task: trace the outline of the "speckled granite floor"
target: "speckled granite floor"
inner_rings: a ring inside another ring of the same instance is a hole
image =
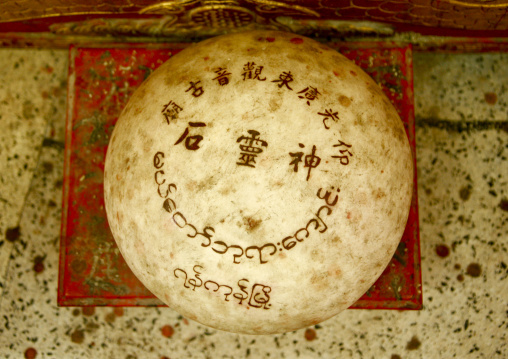
[[[281,335],[252,337],[219,332],[189,321],[168,308],[58,308],[56,304],[62,182],[67,66],[67,51],[0,49],[0,291],[0,358],[265,358],[383,358],[398,359],[421,358],[508,358],[508,164],[508,54],[440,54],[420,53],[414,54],[415,106],[417,122],[417,144],[424,308],[419,311],[350,310],[317,326]]]

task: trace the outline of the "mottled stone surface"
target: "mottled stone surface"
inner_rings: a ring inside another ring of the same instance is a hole
[[[257,358],[261,357],[310,358],[506,358],[508,354],[506,295],[508,289],[507,232],[508,200],[506,171],[507,117],[494,118],[479,109],[489,103],[473,102],[472,97],[482,99],[483,90],[461,99],[450,91],[441,98],[433,97],[442,90],[430,79],[424,63],[430,61],[451,72],[462,62],[465,68],[476,63],[477,55],[453,55],[415,54],[415,99],[423,105],[417,106],[417,143],[424,305],[423,311],[349,310],[317,326],[286,334],[254,337],[224,333],[203,327],[166,308],[94,308],[56,308],[56,296],[63,151],[59,148],[62,138],[57,135],[44,141],[34,179],[19,221],[20,234],[8,263],[8,279],[3,285],[6,290],[0,302],[0,358],[17,358],[36,353],[36,358]],[[437,101],[454,102],[472,114],[467,123],[452,111],[431,112],[428,106]],[[67,59],[65,52],[38,51],[28,50],[25,56],[42,58],[54,68]],[[55,121],[62,129],[65,119],[64,110],[65,93],[59,93]],[[27,89],[40,85],[28,71],[17,71],[17,81],[27,81]],[[492,77],[493,85],[502,88],[506,79],[484,69]],[[476,81],[474,72],[460,73],[461,81]],[[497,103],[507,101],[506,92],[496,91]],[[489,54],[493,60],[506,64],[505,55]],[[5,67],[13,61],[2,52],[0,61]],[[59,81],[65,81],[66,74],[64,68],[57,74]],[[2,162],[1,172],[17,170]],[[13,91],[17,85],[14,81],[2,84]],[[27,145],[19,155],[33,151]],[[422,103],[422,90],[428,99]],[[33,98],[28,91],[23,99]]]
[[[414,83],[415,113],[422,118],[451,121],[506,121],[508,112],[508,88],[505,80],[508,76],[508,53],[451,54],[421,53],[414,57]]]
[[[176,311],[203,324],[222,330],[247,334],[273,334],[291,331],[319,323],[350,307],[372,286],[391,260],[406,226],[412,194],[414,172],[410,146],[401,120],[383,92],[365,72],[334,50],[308,38],[272,31],[258,31],[223,36],[204,41],[179,53],[162,65],[134,92],[115,126],[109,145],[104,170],[104,196],[109,225],[120,251],[133,272],[150,291]],[[248,79],[246,69],[249,63],[263,70],[257,79]],[[347,106],[336,102],[347,95]],[[167,109],[173,103],[178,104],[178,111]],[[327,124],[320,114],[329,111]]]
[[[37,165],[44,136],[50,137],[56,135],[55,126],[62,128],[62,115],[59,111],[65,103],[67,62],[64,51],[11,50],[3,48],[0,52],[2,66],[0,70],[0,294],[13,244],[24,235],[19,227],[19,222],[33,173]],[[53,119],[58,119],[57,125],[49,125]]]

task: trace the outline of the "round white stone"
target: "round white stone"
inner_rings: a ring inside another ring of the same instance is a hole
[[[104,178],[106,209],[111,230],[122,254],[135,275],[163,302],[186,317],[222,330],[252,334],[267,334],[291,331],[321,322],[347,308],[366,292],[387,266],[401,238],[408,217],[413,185],[413,171],[410,147],[402,123],[393,107],[373,80],[359,68],[334,50],[308,38],[279,32],[257,31],[222,36],[204,41],[180,52],[155,71],[135,92],[116,124],[107,153]]]

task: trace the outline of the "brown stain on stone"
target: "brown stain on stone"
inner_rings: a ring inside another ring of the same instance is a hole
[[[171,338],[173,336],[174,332],[174,331],[173,327],[169,325],[165,325],[160,329],[163,336],[167,338]]]
[[[46,256],[36,256],[34,259],[34,264],[33,269],[35,273],[40,273],[44,272],[44,259],[46,259]]]
[[[317,339],[317,334],[315,330],[311,328],[307,328],[304,334],[305,339],[308,341],[312,341],[316,339]]]
[[[460,198],[464,201],[466,201],[470,198],[472,190],[473,189],[469,186],[465,186],[460,189],[459,194]]]
[[[285,183],[282,181],[281,180],[277,181],[273,186],[276,188],[280,188],[283,187]]]
[[[124,153],[128,153],[132,152],[133,148],[133,144],[128,140],[124,140],[120,146],[116,146],[119,148],[121,148]]]
[[[502,199],[499,204],[499,207],[504,211],[508,211],[508,199]]]
[[[121,212],[117,212],[116,215],[117,220],[119,225],[121,225],[121,224],[123,220],[123,214]]]
[[[84,334],[84,330],[78,329],[76,329],[72,332],[71,337],[71,341],[78,344],[82,344],[84,341],[85,336]]]
[[[342,241],[340,237],[338,236],[334,236],[331,240],[332,243],[341,243]]]
[[[399,356],[401,355],[396,354],[392,354],[390,358],[391,359],[403,359]]]
[[[466,270],[466,274],[472,277],[478,277],[480,276],[482,272],[481,267],[479,264],[475,263],[470,263],[472,264],[469,264]]]
[[[233,187],[234,186],[225,186],[219,190],[219,193],[224,196],[226,196],[233,192],[234,193],[235,191]]]
[[[31,347],[29,348],[27,348],[24,353],[24,358],[27,359],[35,359],[37,355],[37,350]]]
[[[459,282],[463,282],[464,280],[464,276],[462,274],[458,274],[460,275],[457,275],[457,279]]]
[[[93,316],[95,313],[95,307],[92,306],[82,307],[82,312],[84,316]]]
[[[486,103],[490,105],[495,105],[497,101],[497,96],[495,93],[491,92],[488,92],[484,94],[484,98]]]
[[[277,111],[281,106],[282,102],[278,100],[273,98],[269,102],[270,111],[273,112]]]
[[[337,267],[338,268],[333,268],[328,271],[328,272],[331,277],[340,278],[342,275],[342,271],[341,269]]]
[[[385,197],[386,197],[386,193],[380,188],[373,190],[373,196],[377,199],[381,199]]]
[[[327,289],[328,289],[328,282],[329,274],[328,272],[325,272],[321,273],[316,273],[312,276],[310,280],[311,284],[313,284],[313,288],[317,291],[323,291]]]
[[[198,182],[193,180],[189,180],[185,185],[187,191],[192,192],[196,192],[200,189],[199,186]]]
[[[247,227],[247,231],[250,232],[254,231],[257,227],[258,228],[262,221],[261,219],[255,219],[251,217],[244,217],[243,220],[243,224]]]
[[[47,174],[51,173],[52,172],[54,167],[53,163],[46,161],[42,163],[42,168],[44,173]]]
[[[393,135],[399,142],[403,143],[407,141],[407,136],[405,130],[400,122],[400,120],[398,116],[391,116],[392,121]]]
[[[409,350],[416,350],[420,348],[421,344],[421,343],[417,337],[415,336],[414,335],[408,343],[407,342],[406,349]]]
[[[348,211],[346,214],[347,219],[353,223],[357,223],[361,220],[362,216],[361,212],[355,209],[356,210]],[[361,204],[362,204],[362,202],[358,202]]]
[[[6,231],[5,236],[6,240],[10,242],[14,242],[19,239],[21,233],[20,232],[20,228],[18,225],[17,227],[9,228]]]
[[[105,316],[105,321],[109,323],[113,323],[115,321],[116,317],[115,313],[113,312],[109,313]]]
[[[343,106],[345,107],[349,107],[352,101],[351,99],[346,96],[342,95],[340,95],[338,99],[339,103]]]
[[[450,251],[449,252],[449,247],[445,245],[436,245],[435,251],[438,256],[444,258],[448,256]]]

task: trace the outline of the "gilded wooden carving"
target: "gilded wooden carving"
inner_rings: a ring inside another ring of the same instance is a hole
[[[179,0],[165,1],[143,0],[110,1],[94,0],[83,1],[77,0],[5,0],[0,5],[0,22],[25,20],[57,16],[82,15],[110,15],[124,14],[129,17],[141,15],[160,15],[165,16],[164,24],[166,28],[170,25],[177,29],[183,26],[186,30],[206,27],[211,29],[224,28],[236,28],[258,24],[271,24],[277,28],[281,27],[278,17],[284,16],[296,19],[351,20],[377,21],[398,24],[472,30],[508,30],[507,0],[443,0],[438,2],[431,0],[295,0],[228,0],[224,1],[206,0]],[[105,24],[105,30],[108,34],[117,24]],[[139,23],[125,26],[138,28]],[[84,24],[85,28],[91,24]]]

